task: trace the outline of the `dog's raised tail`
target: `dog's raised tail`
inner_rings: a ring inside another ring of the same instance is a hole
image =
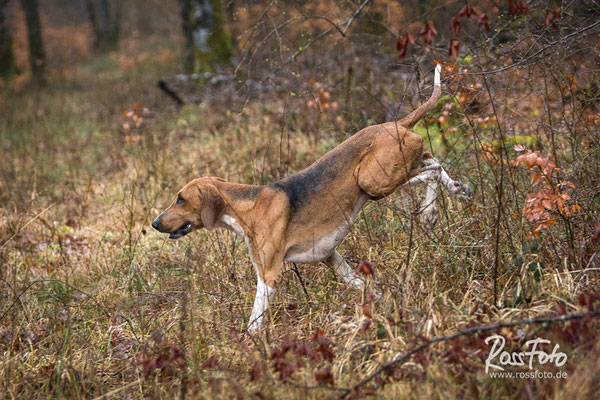
[[[435,68],[434,79],[434,87],[433,92],[430,98],[423,104],[415,110],[401,120],[400,119],[399,124],[408,129],[410,129],[422,118],[424,114],[430,111],[436,104],[441,95],[441,65],[437,64]]]

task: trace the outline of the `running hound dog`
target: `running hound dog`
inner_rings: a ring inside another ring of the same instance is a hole
[[[427,183],[427,189],[420,211],[422,224],[431,227],[437,222],[437,209],[435,203],[440,183],[452,194],[465,197],[472,195],[467,187],[451,178],[432,155],[423,151],[423,138],[410,130],[422,116],[434,107],[441,94],[440,69],[439,64],[435,69],[433,94],[426,102],[400,121],[366,127],[321,157],[304,170],[277,182],[263,186],[232,183],[216,177],[204,177],[192,180],[179,191],[171,205],[153,221],[152,226],[160,232],[169,233],[169,238],[176,239],[198,229],[226,228],[233,231],[246,242],[257,276],[257,289],[253,308],[248,327],[249,331],[257,331],[262,325],[263,317],[274,295],[276,282],[283,271],[283,262],[314,263],[321,261],[332,268],[345,283],[358,289],[362,288],[364,283],[336,250],[348,232],[357,215],[367,200],[377,200],[388,196],[401,186],[417,183]]]

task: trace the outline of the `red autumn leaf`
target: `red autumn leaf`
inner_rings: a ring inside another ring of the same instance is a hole
[[[547,27],[551,24],[554,17],[554,14],[550,11],[548,11],[545,17],[545,19],[544,26]]]
[[[554,14],[550,12],[546,15],[545,22],[545,27],[547,27],[551,25],[553,29],[558,29],[558,27],[554,19]]]
[[[473,8],[467,3],[460,12],[459,15],[459,17],[464,17],[469,18],[472,16],[476,16],[477,14]]]
[[[408,48],[408,44],[409,44],[413,45],[415,41],[414,42],[414,37],[411,33],[406,33],[405,35],[398,39],[396,45],[399,59],[402,59],[406,57],[407,52]]]
[[[548,210],[552,210],[553,209],[552,204],[549,200],[542,200],[542,206]]]
[[[556,23],[556,19],[560,19],[562,15],[561,11],[559,7],[556,7],[549,11],[548,11],[545,17],[545,21],[544,23],[545,27],[547,27],[551,25],[553,29],[558,29],[558,27]]]
[[[371,320],[368,320],[364,322],[359,330],[359,332],[363,334],[367,332],[371,325]]]
[[[595,230],[593,236],[591,240],[593,243],[597,243],[600,239],[600,220],[596,222]]]
[[[325,339],[324,332],[321,328],[317,328],[311,339],[314,342],[319,342]]]
[[[303,356],[311,358],[314,358],[315,354],[312,348],[307,343],[303,342],[304,343],[301,343],[296,347],[295,352],[298,355]]]
[[[484,28],[486,32],[489,32],[491,30],[488,21],[489,21],[489,17],[484,13],[482,13],[479,18],[478,21],[478,26]]]
[[[373,274],[373,270],[372,265],[369,261],[362,261],[357,268],[356,272],[363,275],[368,276],[372,275]]]
[[[406,57],[407,49],[407,43],[405,39],[403,38],[399,38],[397,41],[398,58],[401,59],[405,58]]]
[[[324,359],[330,362],[333,361],[333,360],[335,356],[331,348],[329,341],[327,342],[321,342],[317,348],[316,351],[322,355]]]
[[[250,381],[252,382],[258,379],[260,376],[262,372],[262,369],[260,364],[257,360],[252,366],[250,369]]]
[[[282,360],[279,364],[278,367],[280,380],[285,381],[295,372],[295,367],[290,363],[286,360]]]
[[[368,303],[363,303],[361,307],[363,315],[370,319],[372,318],[372,314],[370,310],[370,307]]]
[[[203,363],[202,368],[209,369],[216,368],[214,367],[218,366],[218,360],[215,356],[211,356]]]
[[[449,56],[453,58],[455,58],[458,56],[460,47],[460,43],[458,40],[454,39],[450,41],[449,48]]]
[[[529,14],[529,7],[527,4],[526,0],[508,0],[510,4],[509,9],[509,14],[515,17],[520,14],[527,15]]]
[[[452,31],[453,32],[457,35],[459,34],[461,29],[461,25],[459,20],[460,19],[455,16],[454,15],[451,19],[450,23],[450,27]]]
[[[433,37],[435,37],[438,33],[434,26],[433,21],[430,20],[425,23],[425,25],[423,29],[419,34],[419,36],[423,37],[424,40],[426,44],[431,44]]]
[[[325,384],[333,385],[334,381],[333,375],[329,369],[327,368],[323,368],[315,372],[315,380],[320,383]]]
[[[579,297],[579,304],[586,307],[591,310],[594,309],[594,302],[598,301],[599,303],[600,301],[600,295],[592,293],[584,293],[586,294],[581,294]]]

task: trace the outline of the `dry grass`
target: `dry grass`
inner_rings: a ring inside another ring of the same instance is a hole
[[[557,164],[565,170],[564,177],[576,183],[573,198],[584,207],[577,215],[552,227],[537,240],[538,251],[521,250],[531,228],[520,214],[527,193],[532,191],[528,172],[506,163],[499,246],[496,251],[498,161],[482,156],[480,144],[496,139],[496,126],[483,122],[472,128],[457,116],[460,133],[442,138],[435,123],[419,129],[428,136],[451,174],[476,189],[475,200],[467,203],[445,196],[440,201],[440,222],[432,233],[422,231],[413,215],[422,189],[407,189],[366,207],[339,250],[354,264],[368,259],[376,270],[364,294],[346,288],[324,265],[298,266],[307,293],[293,271],[285,272],[263,334],[251,337],[244,330],[254,297],[254,275],[244,243],[228,232],[200,233],[172,242],[150,229],[150,223],[180,186],[193,177],[210,174],[245,183],[266,183],[303,168],[356,129],[331,117],[316,123],[303,98],[278,99],[266,97],[237,114],[217,105],[188,106],[176,112],[153,87],[157,78],[175,69],[176,54],[165,53],[160,62],[148,63],[144,57],[125,62],[118,55],[93,58],[70,71],[71,80],[54,80],[46,91],[4,89],[2,102],[0,180],[0,318],[0,377],[5,398],[93,398],[106,393],[118,398],[174,398],[185,394],[195,398],[335,398],[340,392],[315,380],[316,370],[331,370],[334,387],[348,387],[415,343],[468,326],[556,313],[558,303],[568,312],[586,310],[579,302],[580,294],[598,291],[597,247],[589,243],[594,220],[598,218],[598,138],[569,137],[566,127],[558,127]],[[393,379],[375,395],[384,398],[566,398],[597,398],[599,379],[597,321],[581,325],[565,324],[553,329],[534,327],[501,331],[519,348],[518,335],[549,337],[568,353],[569,380],[493,380],[484,371],[483,338],[435,345],[392,373]],[[271,352],[286,343],[314,345],[312,337],[320,328],[330,341],[334,359],[313,361],[289,352],[284,358],[296,370],[284,381],[273,367]],[[134,134],[123,131],[123,111],[138,101],[150,109],[143,127]],[[503,127],[518,126],[523,136],[537,131],[536,121],[508,113],[516,103],[507,100]],[[493,264],[498,252],[498,307],[483,307],[493,303]],[[540,277],[527,267],[539,259],[545,263]],[[373,285],[381,285],[383,297],[369,302]],[[539,145],[547,156],[549,147],[544,136]],[[544,111],[542,99],[528,105]],[[363,304],[370,308],[372,319],[364,315]],[[523,267],[514,263],[523,251]],[[569,336],[568,326],[581,331]],[[506,155],[516,156],[509,144]]]

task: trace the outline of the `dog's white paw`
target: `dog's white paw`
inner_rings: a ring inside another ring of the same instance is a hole
[[[421,213],[420,218],[420,222],[422,227],[427,231],[432,230],[438,221],[438,213],[436,207],[429,207]]]
[[[262,324],[256,321],[253,321],[248,325],[247,330],[250,334],[254,334],[260,331],[261,327]]]
[[[458,181],[456,181],[448,187],[448,190],[453,194],[457,196],[465,198],[469,198],[473,195],[471,189],[470,191],[469,187]]]

